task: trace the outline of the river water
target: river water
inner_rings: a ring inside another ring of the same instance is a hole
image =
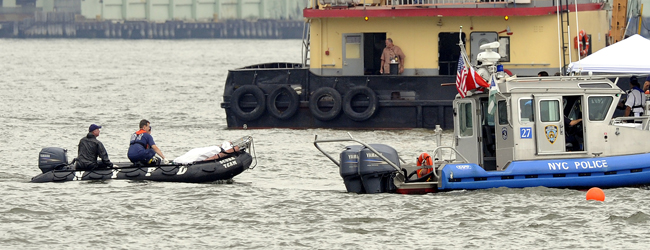
[[[539,188],[463,191],[413,196],[392,194],[360,195],[347,193],[337,168],[313,146],[314,135],[327,139],[347,137],[346,131],[321,129],[226,130],[225,113],[220,107],[227,70],[256,63],[285,61],[300,62],[300,40],[37,40],[0,40],[0,182],[0,249],[87,249],[94,248],[121,249],[456,249],[646,249],[650,239],[645,237],[650,228],[650,191],[642,188],[622,188],[605,190],[606,202],[585,201],[585,191]],[[167,158],[173,159],[192,148],[219,144],[223,141],[249,135],[254,137],[258,165],[234,178],[234,183],[189,184],[121,181],[31,184],[28,180],[40,172],[37,166],[38,153],[42,147],[64,147],[75,157],[78,143],[92,122],[103,126],[100,137],[113,161],[125,162],[129,138],[142,118],[151,121],[153,136]],[[382,143],[394,146],[405,160],[412,163],[421,152],[431,152],[435,146],[432,130],[413,129],[401,131],[352,131],[352,136],[368,143]],[[343,149],[344,143],[330,143],[323,147],[336,156]],[[451,134],[446,130],[442,144],[451,144]]]

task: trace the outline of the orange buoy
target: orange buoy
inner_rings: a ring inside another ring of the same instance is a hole
[[[593,187],[588,190],[586,196],[586,200],[592,200],[603,201],[605,200],[605,196],[604,191],[597,187]]]

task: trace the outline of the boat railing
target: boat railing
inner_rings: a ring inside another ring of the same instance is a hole
[[[240,68],[241,69],[298,69],[303,68],[303,64],[301,63],[297,63],[279,62],[275,62],[273,63],[266,63],[247,66]]]
[[[423,6],[432,5],[449,4],[482,3],[510,3],[515,0],[389,0],[387,5],[400,6]],[[521,0],[516,0],[519,1]]]
[[[317,135],[315,135],[314,144],[315,147],[335,164],[340,168],[340,162],[333,157],[322,149],[317,143],[336,142],[344,142],[349,141],[358,143],[367,148],[376,155],[388,164],[399,172],[401,172],[401,168],[391,161],[384,156],[370,145],[363,142],[352,137],[353,136],[348,132],[349,138],[331,139],[323,140],[319,140]],[[399,160],[405,163],[404,159],[399,158]]]
[[[552,0],[387,0],[386,5],[394,6],[417,7],[424,7],[440,5],[450,5],[473,4],[497,4],[501,3],[506,4],[520,4],[531,5],[537,7],[551,6],[555,6],[556,1]],[[579,4],[601,2],[597,0],[577,0],[578,3]],[[574,4],[576,0],[570,0],[568,4]],[[365,0],[356,0],[363,4]]]
[[[437,157],[441,157],[439,158],[435,158],[433,167],[434,171],[433,172],[435,177],[438,179],[440,178],[438,173],[441,169],[441,167],[448,163],[469,163],[469,162],[461,153],[457,151],[455,147],[451,146],[439,146],[434,149],[432,156]],[[456,157],[456,158],[452,160],[450,156],[447,160],[442,159],[443,152],[441,151],[445,149],[447,149],[455,153]],[[458,158],[459,156],[462,160],[463,161],[458,162]]]
[[[310,8],[314,8],[318,6],[325,9],[356,8],[370,9],[377,8],[451,8],[501,8],[506,6],[515,8],[520,6],[525,8],[534,7],[547,7],[556,6],[556,0],[388,0],[384,1],[380,0],[311,0]],[[580,4],[599,3],[604,3],[604,0],[570,0],[562,5],[572,5],[576,3]]]
[[[617,117],[612,119],[610,124],[616,126],[623,127],[627,127],[634,128],[640,130],[650,130],[650,116],[640,116],[638,117]]]

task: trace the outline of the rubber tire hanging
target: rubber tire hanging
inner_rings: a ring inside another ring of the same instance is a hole
[[[296,113],[299,107],[300,102],[299,97],[295,90],[294,90],[288,86],[281,86],[273,90],[269,95],[267,99],[267,108],[270,114],[275,117],[282,120],[290,118]],[[282,111],[277,107],[276,102],[279,96],[283,95],[281,94],[286,94],[289,98],[289,104],[286,110]]]
[[[332,88],[328,87],[322,87],[313,92],[310,98],[309,103],[309,107],[312,114],[316,119],[323,121],[328,121],[333,119],[337,117],[341,110],[341,101],[342,101],[340,93],[336,90]],[[333,105],[331,109],[327,111],[321,111],[319,108],[318,103],[320,99],[327,96],[332,96]]]
[[[349,90],[345,95],[343,101],[343,110],[346,116],[352,120],[357,121],[364,121],[368,119],[374,115],[377,109],[378,105],[378,100],[376,95],[374,91],[368,87],[362,86],[357,86]],[[367,97],[369,103],[366,109],[362,112],[358,112],[354,110],[352,106],[353,98],[358,95],[363,95]]]
[[[260,117],[264,112],[266,107],[265,103],[265,99],[264,92],[258,87],[254,85],[245,85],[236,89],[231,96],[231,110],[236,116],[245,121],[251,121],[256,119]],[[256,105],[254,109],[249,112],[244,111],[240,105],[239,101],[245,94],[251,94],[256,100]]]

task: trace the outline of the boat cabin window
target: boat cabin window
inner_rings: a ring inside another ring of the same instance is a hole
[[[534,122],[534,118],[532,104],[532,99],[530,98],[521,98],[523,99],[519,99],[519,105],[520,113],[519,111],[520,117],[520,121],[521,123],[525,123]]]
[[[508,117],[506,101],[499,101],[497,104],[498,112],[498,117],[500,126],[501,125],[507,125],[508,123]]]
[[[510,50],[510,37],[504,36],[506,37],[500,36],[499,39],[500,46],[498,50],[498,52],[501,57],[499,60],[501,62],[510,62],[510,56],[509,58]]]
[[[588,99],[589,120],[594,121],[603,121],[606,117],[611,105],[613,98],[612,96],[590,96]]]
[[[608,83],[604,83],[604,82],[602,83],[581,83],[577,85],[581,88],[612,88],[612,86]]]
[[[560,116],[559,101],[555,100],[544,100],[540,101],[540,113],[541,121],[544,122],[556,122],[560,121]]]
[[[472,104],[470,103],[460,103],[459,106],[459,135],[462,136],[472,136],[473,134],[472,110]]]

